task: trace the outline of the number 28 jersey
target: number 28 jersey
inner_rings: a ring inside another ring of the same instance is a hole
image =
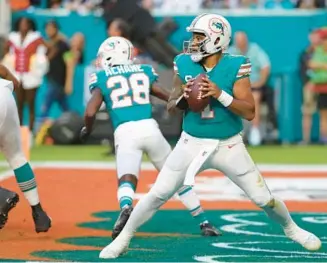
[[[92,94],[92,90],[96,88],[100,89],[104,99],[105,104],[113,125],[114,131],[120,125],[127,122],[143,120],[152,118],[152,106],[150,102],[150,92],[153,83],[157,80],[158,76],[150,65],[143,64],[141,65],[121,65],[112,67],[106,70],[99,71],[90,75],[89,84],[89,88]]]

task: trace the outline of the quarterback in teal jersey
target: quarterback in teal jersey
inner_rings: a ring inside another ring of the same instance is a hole
[[[272,195],[259,171],[248,153],[240,135],[242,128],[242,119],[253,120],[255,109],[249,77],[251,70],[251,63],[246,57],[233,55],[222,52],[228,47],[231,36],[231,27],[229,23],[224,17],[214,14],[202,14],[195,18],[187,29],[192,35],[192,39],[188,42],[184,53],[175,58],[175,67],[174,88],[168,103],[168,111],[173,112],[180,109],[184,111],[183,132],[176,146],[167,159],[159,174],[156,182],[147,195],[139,201],[120,235],[110,244],[101,251],[100,258],[116,258],[128,248],[130,241],[138,227],[148,220],[182,185],[193,186],[195,175],[206,169],[215,169],[220,171],[244,191],[251,200],[258,206],[263,209],[269,218],[281,225],[287,237],[302,245],[306,249],[314,251],[321,247],[321,241],[313,234],[298,227],[291,217],[283,201]],[[187,97],[193,83],[193,79],[201,73],[205,73],[201,87],[203,97],[210,96],[210,102],[207,108],[201,113],[192,112],[188,108]]]
[[[133,210],[132,203],[138,180],[143,152],[145,152],[156,168],[160,170],[171,151],[171,147],[162,135],[157,123],[152,117],[152,106],[150,102],[150,95],[153,95],[165,101],[169,99],[169,94],[158,86],[157,81],[158,77],[151,65],[140,64],[133,64],[133,47],[130,41],[121,37],[109,37],[99,48],[98,56],[102,70],[92,74],[89,81],[89,86],[92,96],[87,106],[85,114],[85,127],[81,130],[83,139],[91,132],[95,115],[103,101],[113,125],[116,154],[116,161],[118,181],[119,185],[117,195],[121,210],[112,232],[112,238],[115,239],[123,228]],[[177,191],[181,200],[191,213],[200,226],[201,231],[204,236],[216,236],[221,233],[207,221],[199,201],[191,186],[183,186]]]

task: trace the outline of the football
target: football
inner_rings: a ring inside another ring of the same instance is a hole
[[[191,90],[187,99],[188,104],[191,111],[196,112],[200,112],[204,110],[207,106],[209,103],[209,97],[203,99],[202,97],[203,93],[204,92],[200,91],[200,83],[202,83],[202,78],[206,76],[205,74],[199,74],[195,79],[193,84],[190,88]]]

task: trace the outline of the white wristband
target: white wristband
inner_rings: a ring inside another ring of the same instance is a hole
[[[218,100],[223,106],[227,107],[230,106],[231,102],[232,104],[233,98],[233,97],[224,91],[222,91],[220,97],[219,95]]]

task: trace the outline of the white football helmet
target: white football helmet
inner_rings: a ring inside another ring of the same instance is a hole
[[[111,67],[115,65],[121,65],[132,64],[134,60],[133,56],[134,52],[134,47],[130,41],[122,37],[109,37],[99,46],[97,57],[98,55],[97,64],[104,69]]]
[[[210,14],[206,13],[198,16],[193,20],[190,26],[186,28],[187,32],[204,34],[205,36],[204,40],[200,43],[193,43],[193,40],[188,41],[184,41],[184,52],[191,55],[192,60],[195,62],[199,62],[204,58],[210,55],[218,52],[227,48],[230,42],[231,38],[232,30],[230,24],[227,19],[220,15],[214,14]]]

